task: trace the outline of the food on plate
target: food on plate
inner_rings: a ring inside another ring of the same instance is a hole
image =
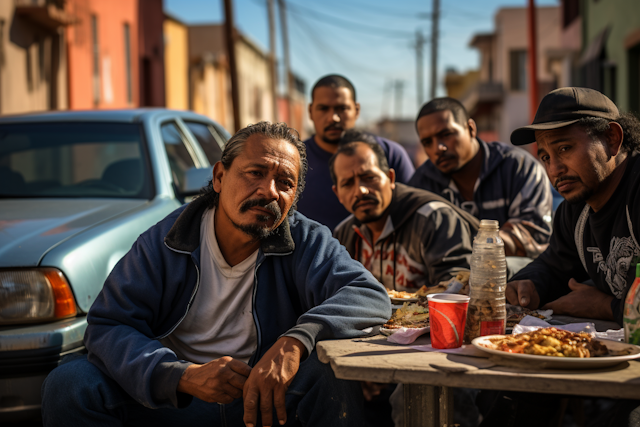
[[[386,289],[388,294],[390,298],[401,299],[411,299],[416,298],[416,294],[408,292],[402,291],[390,290],[392,289]]]
[[[398,329],[403,327],[410,328],[421,328],[429,326],[429,315],[428,308],[416,303],[411,303],[405,302],[402,307],[396,310],[392,317],[387,323],[383,325],[383,328],[390,329]]]
[[[599,341],[592,338],[590,334],[582,332],[578,333],[557,329],[553,327],[543,328],[531,332],[514,335],[508,335],[487,339],[492,344],[480,344],[487,348],[513,353],[559,357],[572,357],[581,358],[605,356],[610,355],[606,346]]]
[[[520,323],[521,320],[528,315],[541,319],[545,320],[548,318],[534,310],[531,310],[524,307],[507,304],[507,311],[506,328],[513,328],[516,324]]]
[[[447,286],[441,283],[435,286],[429,287],[425,286],[427,285],[421,287],[415,294],[415,296],[420,297],[425,297],[428,295],[436,293],[441,293],[446,291],[447,290]]]

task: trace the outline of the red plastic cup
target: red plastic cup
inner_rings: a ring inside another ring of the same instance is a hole
[[[469,297],[465,295],[440,293],[436,294],[427,295],[429,311],[430,325],[431,344],[433,348],[442,349],[459,348],[462,344],[465,327]]]

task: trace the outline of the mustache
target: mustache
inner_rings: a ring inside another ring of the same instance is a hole
[[[557,190],[555,191],[559,191],[558,188],[559,184],[563,181],[572,181],[581,182],[581,179],[577,176],[563,176],[556,179],[556,180],[553,186]]]
[[[446,154],[438,157],[436,161],[436,165],[439,164],[444,161],[447,160],[455,158],[455,156],[453,155]]]
[[[341,125],[333,124],[324,128],[325,131],[332,130],[339,130],[343,131],[344,129],[345,128]]]
[[[363,196],[359,198],[354,202],[352,206],[352,210],[355,210],[358,206],[361,203],[365,201],[372,201],[378,203],[378,201],[374,196],[370,195],[363,195]]]
[[[240,212],[243,213],[254,207],[260,207],[267,210],[273,214],[277,223],[281,219],[282,215],[281,209],[275,200],[270,202],[264,198],[259,198],[257,199],[251,199],[247,200],[241,204],[240,208]]]

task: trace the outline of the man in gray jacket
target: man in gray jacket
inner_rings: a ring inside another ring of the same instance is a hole
[[[468,269],[473,237],[478,228],[478,219],[435,194],[395,182],[395,171],[389,167],[381,148],[365,134],[354,131],[345,136],[350,142],[340,146],[330,162],[333,190],[340,201],[352,215],[337,226],[334,235],[345,246],[352,257],[360,261],[386,288],[414,292],[424,285],[432,286],[449,279],[463,269]]]

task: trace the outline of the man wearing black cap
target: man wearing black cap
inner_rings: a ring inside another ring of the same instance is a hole
[[[591,89],[567,87],[552,91],[543,98],[532,125],[516,129],[511,136],[511,142],[517,146],[537,142],[538,154],[553,185],[565,200],[556,211],[549,247],[535,260],[515,275],[507,285],[506,297],[510,303],[534,309],[541,307],[553,309],[554,313],[587,318],[613,320],[622,325],[624,298],[634,279],[633,259],[640,254],[640,205],[640,165],[638,152],[640,148],[640,121],[631,115],[620,113],[614,103],[601,93]],[[547,425],[560,414],[560,396],[539,394],[483,390],[477,399],[483,416],[482,427],[497,425]],[[596,399],[583,406],[589,426],[637,426],[640,419],[639,401],[629,400]],[[586,280],[592,280],[595,286],[584,284]]]
[[[418,168],[408,184],[440,195],[480,219],[494,219],[500,221],[500,233],[505,243],[506,256],[530,257],[525,261],[520,258],[509,260],[510,271],[514,268],[514,263],[521,265],[526,264],[546,248],[551,230],[552,198],[551,189],[542,167],[535,159],[524,151],[507,144],[496,142],[487,143],[477,137],[476,124],[460,102],[452,98],[438,98],[430,101],[421,108],[416,121],[416,125],[420,140],[429,159]]]
[[[549,247],[543,254],[513,277],[507,288],[507,298],[510,303],[534,309],[540,306],[553,309],[554,313],[590,318],[612,320],[622,325],[624,298],[635,277],[635,269],[631,267],[635,257],[640,256],[640,165],[638,153],[640,149],[640,121],[630,114],[621,114],[613,102],[597,91],[583,88],[568,87],[555,90],[545,96],[539,107],[533,124],[515,130],[511,136],[512,144],[519,145],[538,142],[538,155],[553,185],[565,200],[557,209]],[[584,284],[587,280],[592,280],[595,286]]]

